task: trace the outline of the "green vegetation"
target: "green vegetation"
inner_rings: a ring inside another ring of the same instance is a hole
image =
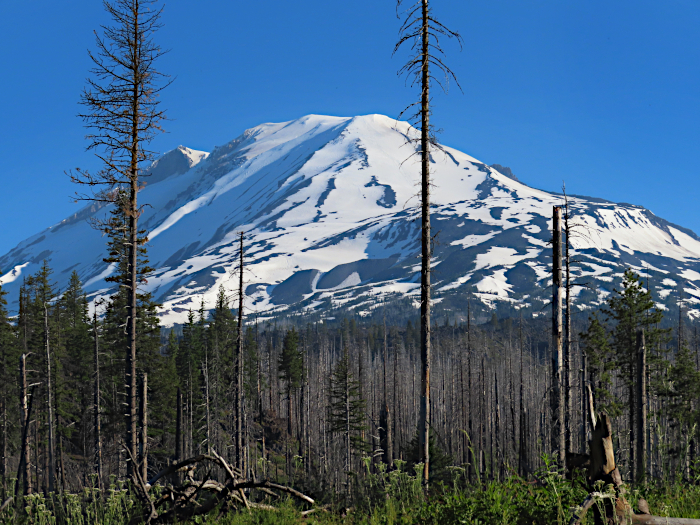
[[[415,475],[406,470],[406,463],[397,462],[403,468],[387,472],[382,464],[372,466],[362,483],[355,486],[357,504],[349,509],[337,502],[319,506],[305,517],[301,509],[290,499],[275,502],[265,501],[267,505],[274,504],[274,509],[235,510],[194,519],[187,523],[219,525],[291,525],[300,524],[389,525],[396,524],[455,525],[506,524],[510,525],[567,524],[574,508],[580,504],[588,493],[583,479],[565,480],[545,457],[545,468],[537,472],[531,481],[513,475],[504,481],[468,485],[464,483],[464,469],[450,467],[451,482],[434,485],[427,495],[423,492],[421,482],[422,464],[414,465]],[[124,485],[117,482],[102,495],[97,489],[85,489],[81,493],[56,496],[49,500],[39,493],[25,498],[26,515],[18,515],[14,509],[5,516],[7,523],[26,524],[86,525],[96,523],[103,525],[127,525],[138,509]],[[635,508],[639,498],[646,499],[654,515],[700,519],[700,478],[685,484],[681,480],[661,485],[648,485],[631,489],[629,499]],[[590,512],[584,523],[594,523]],[[371,466],[368,457],[365,465]]]

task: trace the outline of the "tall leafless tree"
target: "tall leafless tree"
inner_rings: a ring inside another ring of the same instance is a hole
[[[96,34],[96,52],[89,52],[93,67],[80,101],[86,110],[81,115],[88,130],[88,150],[92,150],[102,162],[102,169],[93,173],[79,169],[71,174],[72,181],[90,188],[90,193],[76,193],[77,198],[112,203],[122,190],[128,197],[118,203],[128,221],[127,244],[127,262],[121,285],[127,290],[125,367],[126,399],[126,445],[133,458],[137,458],[137,385],[136,381],[137,293],[140,277],[138,266],[139,249],[147,240],[139,236],[138,220],[143,208],[138,203],[138,194],[144,185],[140,176],[146,163],[153,159],[153,152],[146,147],[160,130],[165,115],[159,106],[158,94],[169,82],[155,67],[156,62],[164,53],[152,38],[160,26],[161,10],[153,0],[104,0],[103,5],[111,19],[111,25],[102,26],[102,35]],[[128,463],[128,473],[132,473],[133,465]]]
[[[47,404],[47,428],[48,440],[47,445],[48,451],[48,455],[47,459],[48,463],[48,492],[51,493],[55,491],[55,474],[56,470],[55,453],[54,418],[54,407],[51,358],[49,338],[48,309],[47,304],[43,303],[44,319],[44,348],[46,355],[46,382]]]
[[[430,84],[433,80],[445,90],[450,77],[459,85],[453,72],[443,61],[444,53],[440,45],[440,37],[455,38],[461,44],[462,39],[458,33],[451,30],[436,20],[429,5],[429,0],[419,0],[406,9],[404,13],[399,12],[406,0],[397,0],[397,14],[400,18],[403,13],[403,22],[399,32],[399,38],[394,50],[395,54],[405,43],[411,50],[410,58],[399,71],[400,76],[405,74],[411,84],[420,86],[420,98],[404,110],[401,114],[411,113],[410,119],[420,131],[420,137],[411,140],[418,145],[416,153],[421,159],[421,343],[421,363],[422,367],[420,416],[418,426],[420,458],[424,465],[424,482],[429,480],[430,378],[431,356],[431,276],[431,263],[432,245],[430,214],[430,150],[436,143],[430,119],[431,111]],[[444,84],[431,73],[431,66],[444,75]]]
[[[235,379],[236,384],[235,393],[235,415],[236,419],[235,434],[236,460],[236,466],[245,472],[244,460],[243,425],[244,412],[243,391],[243,309],[244,291],[243,287],[244,283],[243,279],[244,263],[244,233],[240,231],[239,276],[238,311],[237,338],[237,344],[235,360]]]
[[[21,454],[20,471],[18,477],[22,476],[24,481],[23,490],[24,494],[28,495],[32,493],[32,484],[30,454],[29,434],[30,414],[29,394],[27,382],[26,353],[23,353],[20,358],[19,369],[21,419],[22,438],[21,443]]]
[[[561,466],[565,465],[566,453],[565,410],[564,394],[563,367],[562,305],[561,228],[562,208],[556,205],[553,209],[552,273],[553,277],[552,322],[552,341],[555,354],[553,358],[554,368],[553,372],[554,400],[554,409],[553,420],[555,432],[554,437],[554,445],[558,452],[558,458]]]
[[[100,375],[99,352],[99,340],[97,310],[97,302],[93,314],[93,331],[94,345],[93,368],[94,377],[93,380],[93,423],[94,453],[94,466],[98,484],[98,488],[102,489],[103,469],[101,425],[100,402]]]

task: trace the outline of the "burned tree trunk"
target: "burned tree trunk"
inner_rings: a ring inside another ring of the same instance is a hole
[[[243,286],[244,256],[243,247],[244,233],[240,231],[239,278],[238,311],[237,340],[237,347],[235,361],[235,381],[236,385],[235,400],[236,425],[235,430],[235,447],[236,467],[245,471],[243,443],[243,413],[244,409],[243,404],[243,333],[242,329],[243,321],[243,301],[244,293]]]
[[[552,321],[552,334],[553,348],[556,353],[553,359],[554,368],[553,373],[554,406],[553,423],[553,445],[558,454],[560,465],[565,465],[566,451],[565,408],[563,386],[563,352],[562,329],[562,296],[561,292],[562,284],[561,251],[561,208],[556,205],[553,209],[552,274],[553,278]]]
[[[520,313],[519,336],[520,358],[520,365],[519,412],[519,426],[520,434],[518,448],[518,472],[520,476],[524,476],[527,470],[526,466],[527,462],[526,455],[527,450],[526,445],[525,413],[524,400],[523,350],[522,321],[522,312]]]
[[[431,370],[431,267],[432,245],[430,213],[430,181],[431,146],[434,142],[431,132],[430,116],[431,112],[430,84],[433,77],[430,70],[431,65],[456,81],[454,74],[441,59],[436,58],[435,50],[441,51],[438,43],[440,36],[448,38],[454,37],[461,43],[460,35],[450,30],[436,20],[429,7],[429,0],[417,0],[409,10],[400,30],[400,37],[395,47],[394,53],[406,42],[412,48],[412,56],[400,71],[414,78],[415,83],[420,85],[420,98],[408,108],[419,108],[412,118],[420,131],[420,138],[412,141],[421,143],[418,152],[421,159],[421,363],[421,386],[419,420],[418,425],[419,458],[423,465],[423,479],[427,484],[429,477],[430,376]],[[402,0],[398,0],[397,7],[401,5]]]
[[[98,488],[102,488],[103,473],[102,460],[102,443],[101,430],[100,407],[100,379],[99,356],[99,340],[97,318],[97,305],[95,305],[95,310],[93,316],[94,355],[93,358],[94,376],[93,393],[93,422],[94,426],[93,430],[94,446],[94,467],[98,482]]]
[[[32,482],[30,456],[29,433],[29,420],[28,391],[26,369],[26,354],[22,354],[20,361],[20,386],[21,390],[20,395],[22,421],[21,422],[22,434],[21,453],[22,455],[21,462],[23,466],[24,488],[24,494],[28,495],[32,494]]]
[[[421,240],[422,253],[421,266],[421,363],[422,367],[421,386],[421,398],[419,422],[419,440],[420,452],[419,456],[424,465],[423,478],[426,483],[429,478],[429,436],[430,414],[431,328],[431,267],[430,263],[432,254],[431,237],[430,204],[430,139],[429,135],[430,99],[429,93],[430,83],[430,75],[429,70],[430,62],[429,21],[428,0],[422,0],[422,24],[421,35],[422,39],[421,118],[421,169],[422,173],[421,188],[421,201],[422,217]]]
[[[142,378],[142,389],[140,399],[140,410],[141,420],[140,424],[141,428],[140,453],[142,476],[143,479],[147,479],[147,469],[148,463],[147,459],[148,449],[148,407],[147,392],[148,388],[147,375],[145,372]]]
[[[175,458],[174,458],[176,462],[182,459],[182,442],[183,438],[182,427],[183,420],[182,399],[182,393],[179,386],[177,390],[176,407],[176,423],[175,446]]]
[[[383,346],[383,413],[384,441],[383,446],[385,463],[390,467],[393,463],[393,447],[392,424],[391,412],[389,408],[387,384],[387,365],[388,357],[388,342],[386,320],[384,316],[384,326],[383,335],[384,337]]]
[[[637,466],[636,473],[637,477],[636,482],[642,482],[646,476],[647,448],[647,429],[646,384],[646,355],[645,338],[644,329],[637,332],[638,373],[637,382],[637,421],[638,425],[637,432],[637,455],[636,453]]]
[[[55,491],[55,474],[56,470],[55,455],[55,447],[54,424],[53,418],[54,414],[53,409],[52,371],[49,341],[48,312],[46,303],[44,303],[44,344],[46,356],[47,370],[47,421],[48,427],[47,432],[48,438],[47,449],[48,473],[48,492],[51,493]]]
[[[570,238],[569,205],[564,187],[565,204],[564,215],[564,222],[565,242],[564,246],[565,280],[565,310],[564,333],[564,351],[565,359],[564,363],[565,369],[565,421],[564,419],[566,438],[565,436],[566,452],[571,451],[572,447],[573,399],[571,391],[573,387],[572,372],[573,365],[572,358],[571,331],[571,290],[570,267]]]

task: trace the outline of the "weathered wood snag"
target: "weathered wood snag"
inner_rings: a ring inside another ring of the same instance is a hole
[[[553,446],[558,451],[559,465],[565,465],[566,457],[566,442],[564,377],[563,333],[562,320],[562,304],[561,227],[562,209],[556,205],[553,209],[552,271],[553,283],[552,316],[552,334],[553,348],[556,353],[553,357],[553,391],[554,397],[553,430]]]
[[[605,413],[601,414],[596,418],[592,403],[592,394],[589,387],[589,400],[591,407],[591,416],[594,429],[589,443],[590,459],[588,474],[588,480],[591,492],[584,501],[575,511],[568,525],[578,525],[582,522],[587,511],[593,506],[595,525],[652,525],[656,524],[679,525],[700,525],[700,520],[696,519],[661,517],[650,515],[646,501],[640,500],[638,506],[642,514],[635,514],[625,497],[626,491],[619,471],[616,466],[613,445],[611,420]]]

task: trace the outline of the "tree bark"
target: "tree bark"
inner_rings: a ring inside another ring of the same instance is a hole
[[[419,433],[420,461],[424,463],[423,472],[423,479],[426,484],[429,479],[429,435],[430,413],[431,329],[431,288],[430,266],[432,251],[431,241],[430,198],[430,125],[429,120],[430,112],[429,83],[430,79],[429,68],[430,49],[429,45],[429,17],[428,0],[422,0],[422,71],[421,84],[422,88],[421,103],[421,169],[422,173],[421,190],[422,223],[421,242],[422,250],[421,273],[421,360],[422,368],[420,413],[419,422]]]
[[[182,425],[183,421],[182,398],[182,393],[180,387],[177,388],[176,409],[176,424],[175,447],[175,458],[174,458],[176,462],[181,460],[183,456],[182,451],[182,442],[183,438]]]
[[[564,224],[565,238],[564,251],[565,273],[565,320],[564,324],[565,384],[565,413],[566,451],[571,451],[572,447],[572,433],[571,429],[573,416],[573,398],[571,391],[573,387],[572,372],[571,331],[571,296],[570,267],[570,235],[568,198],[565,197]]]
[[[21,411],[22,418],[21,427],[23,429],[21,450],[22,456],[24,483],[24,494],[28,495],[32,494],[32,482],[30,456],[29,433],[29,418],[28,395],[26,368],[26,354],[22,354],[20,361],[20,385],[21,389],[20,393]]]
[[[496,452],[495,457],[492,457],[492,462],[495,462],[495,466],[494,470],[496,474],[495,475],[497,481],[501,479],[500,472],[501,474],[502,458],[501,430],[500,405],[498,382],[498,375],[497,371],[494,371],[494,376],[495,412],[494,416],[495,432],[495,444]]]
[[[525,419],[524,396],[523,353],[522,320],[522,312],[520,312],[519,335],[520,359],[520,370],[519,374],[520,378],[519,399],[519,433],[518,456],[518,472],[521,477],[525,475],[526,471],[526,443]]]
[[[47,367],[47,423],[48,427],[47,432],[48,439],[47,448],[47,458],[48,492],[51,493],[55,492],[55,474],[56,470],[55,453],[54,418],[52,379],[52,373],[49,338],[48,315],[46,302],[44,305],[44,343]]]
[[[393,463],[393,447],[392,422],[391,413],[389,407],[387,385],[387,362],[389,357],[388,354],[388,341],[386,321],[386,317],[384,316],[383,337],[384,335],[383,348],[383,406],[385,417],[385,442],[384,446],[385,454],[385,461],[388,466],[391,467]]]
[[[553,255],[553,263],[552,267],[553,279],[552,322],[552,338],[554,349],[556,353],[554,362],[555,368],[553,372],[554,394],[555,398],[554,403],[555,411],[553,415],[553,425],[554,429],[553,436],[555,440],[554,447],[557,451],[560,465],[565,466],[566,450],[565,407],[563,387],[563,364],[562,317],[562,296],[561,292],[562,284],[561,251],[561,208],[556,205],[553,209],[553,239],[552,243]]]
[[[140,455],[142,475],[142,479],[148,479],[147,471],[148,465],[148,400],[147,396],[148,388],[148,382],[147,375],[145,372],[142,378],[142,389],[140,398],[141,404],[140,403],[141,426]]]
[[[236,452],[236,467],[245,472],[243,444],[243,347],[243,299],[244,295],[243,284],[243,278],[244,264],[243,259],[244,255],[243,248],[244,233],[240,231],[239,278],[238,311],[237,342],[236,361],[236,407],[236,428],[235,432],[236,436],[235,440]],[[291,412],[291,400],[290,402],[290,414]]]
[[[646,382],[646,356],[645,337],[644,330],[637,331],[638,368],[637,389],[637,420],[638,424],[637,435],[637,458],[636,481],[639,483],[644,481],[647,469],[647,438],[647,421],[646,398],[647,393]]]
[[[101,430],[100,407],[100,379],[99,356],[99,340],[97,320],[97,307],[95,304],[95,310],[93,316],[94,356],[93,357],[94,375],[93,394],[93,418],[94,458],[94,466],[98,484],[98,489],[102,489],[103,472],[102,459],[102,445]]]
[[[468,480],[471,482],[473,472],[472,471],[474,467],[473,462],[474,461],[472,440],[474,439],[473,428],[472,403],[472,369],[471,365],[472,361],[471,330],[471,296],[468,297],[467,326],[467,381],[468,403],[467,407],[468,415],[468,441],[465,439],[465,451],[467,455],[466,461],[468,462]],[[468,448],[472,448],[470,457]]]

